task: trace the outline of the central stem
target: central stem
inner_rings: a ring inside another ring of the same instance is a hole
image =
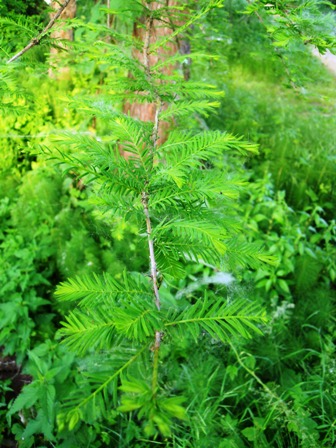
[[[152,281],[154,294],[155,298],[155,303],[159,311],[160,309],[160,300],[158,284],[157,268],[154,250],[154,242],[152,238],[152,228],[151,223],[148,206],[148,195],[144,190],[142,193],[142,201],[146,222],[148,241],[149,252],[150,264],[151,277]]]
[[[158,387],[158,379],[159,359],[159,351],[161,340],[161,332],[157,331],[156,330],[155,337],[155,343],[153,349],[154,353],[153,364],[152,385],[152,389],[153,397],[155,397],[157,393]]]
[[[149,250],[150,266],[151,276],[156,307],[160,311],[161,306],[159,292],[157,272],[157,268],[154,249],[154,242],[152,236],[152,229],[148,206],[148,194],[143,190],[141,199],[142,201],[143,207],[146,220],[148,243]],[[159,354],[160,345],[162,336],[160,331],[155,331],[155,340],[154,345],[152,349],[154,353],[153,360],[152,388],[153,397],[155,397],[157,393],[158,385]]]
[[[150,72],[149,51],[151,35],[151,32],[153,24],[153,18],[150,14],[150,16],[146,18],[146,25],[144,42],[143,53],[143,57],[145,68],[146,68],[147,76],[150,76]]]
[[[141,195],[141,200],[145,216],[147,232],[150,263],[150,268],[152,283],[156,306],[159,312],[161,307],[158,282],[157,267],[155,256],[152,226],[149,211],[149,199],[148,192],[144,189]],[[143,60],[147,79],[151,81],[152,76],[151,72],[150,55],[151,36],[153,29],[153,24],[152,5],[147,2],[147,7],[151,12],[146,20],[144,44],[143,51]],[[160,331],[155,331],[155,340],[152,348],[153,352],[152,394],[154,398],[156,397],[158,388],[158,386],[159,353],[162,335]],[[162,108],[162,103],[158,95],[156,95],[157,102],[153,128],[151,139],[151,151],[150,151],[153,167],[154,155],[157,145],[159,136],[160,113]]]

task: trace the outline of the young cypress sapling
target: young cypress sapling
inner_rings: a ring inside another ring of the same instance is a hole
[[[91,421],[105,413],[110,407],[110,396],[121,412],[137,411],[138,418],[145,420],[145,433],[153,437],[158,431],[165,436],[170,436],[173,418],[187,419],[186,409],[182,406],[184,398],[165,386],[160,379],[160,352],[163,344],[175,345],[173,341],[189,332],[195,341],[204,333],[224,343],[238,335],[248,338],[255,332],[261,333],[257,325],[265,320],[264,314],[256,304],[242,299],[229,302],[226,297],[215,297],[209,294],[182,308],[177,301],[173,304],[164,300],[160,294],[159,272],[165,278],[177,278],[184,269],[185,263],[202,261],[218,267],[224,256],[235,257],[246,265],[269,260],[256,246],[241,242],[237,237],[237,222],[224,214],[229,203],[236,199],[239,182],[233,181],[209,167],[213,158],[220,157],[225,151],[235,151],[243,155],[257,152],[256,146],[226,133],[208,131],[197,133],[185,130],[170,130],[165,141],[159,138],[160,124],[175,117],[212,112],[219,94],[213,87],[197,82],[186,82],[181,74],[166,75],[160,70],[164,64],[174,64],[179,57],[175,55],[151,65],[150,54],[163,50],[168,42],[184,31],[210,10],[221,5],[221,1],[213,0],[189,18],[185,24],[174,28],[172,33],[158,41],[154,39],[154,23],[177,23],[180,9],[176,7],[170,8],[163,2],[143,2],[145,37],[142,45],[143,63],[133,58],[122,45],[99,40],[92,51],[97,58],[123,69],[124,73],[131,72],[132,76],[116,77],[111,98],[137,101],[156,105],[154,122],[144,122],[118,112],[108,104],[98,105],[85,103],[92,113],[108,121],[112,141],[108,144],[82,136],[67,136],[66,143],[75,146],[79,155],[58,150],[62,163],[67,165],[67,170],[75,169],[87,183],[92,182],[92,193],[96,205],[113,219],[119,217],[130,223],[136,222],[140,230],[138,238],[147,238],[150,274],[138,273],[125,273],[123,280],[119,281],[107,274],[89,276],[71,279],[59,285],[55,294],[60,300],[76,302],[77,306],[66,318],[60,333],[67,345],[81,354],[89,350],[104,350],[109,356],[106,370],[86,374],[92,392],[85,396],[78,390],[69,399],[59,420],[73,429],[79,420]],[[120,150],[129,152],[127,159],[120,155]],[[118,387],[123,393],[119,402]]]

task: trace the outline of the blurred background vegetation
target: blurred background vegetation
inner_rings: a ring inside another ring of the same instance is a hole
[[[223,269],[236,278],[229,286],[209,280],[214,273],[211,267],[191,264],[177,283],[163,285],[162,290],[167,297],[185,290],[192,296],[208,288],[216,293],[224,290],[232,297],[244,295],[262,303],[268,311],[269,320],[263,335],[248,342],[236,338],[228,346],[200,342],[200,349],[195,351],[186,339],[164,356],[170,359],[170,369],[165,372],[168,381],[187,386],[190,417],[188,432],[176,423],[175,434],[170,440],[146,441],[138,426],[128,417],[113,410],[100,421],[88,421],[71,431],[56,423],[62,411],[62,401],[78,383],[78,375],[88,364],[102,361],[96,353],[79,360],[54,338],[65,310],[52,298],[56,284],[68,277],[90,272],[109,272],[117,278],[125,271],[146,271],[147,257],[143,245],[135,237],[137,229],[127,228],[123,222],[110,222],[95,211],[88,199],[91,191],[71,172],[62,177],[56,164],[42,153],[40,148],[50,148],[64,131],[108,139],[108,124],[76,106],[78,98],[96,95],[99,102],[108,92],[109,80],[118,74],[116,69],[98,59],[88,50],[99,35],[99,29],[84,24],[105,24],[106,18],[103,2],[78,0],[75,39],[70,51],[63,53],[62,64],[70,69],[64,76],[48,77],[48,41],[30,51],[18,65],[0,68],[0,94],[2,98],[0,130],[0,373],[2,380],[0,387],[0,445],[30,447],[146,447],[158,445],[176,447],[282,447],[332,447],[336,441],[336,407],[335,318],[333,314],[336,293],[335,162],[335,74],[330,73],[299,38],[284,45],[275,45],[260,14],[244,14],[249,4],[242,0],[228,0],[221,9],[214,10],[190,32],[188,38],[193,49],[213,55],[211,59],[201,58],[189,65],[191,80],[202,80],[215,85],[225,93],[217,113],[205,118],[190,117],[194,127],[232,132],[260,145],[260,154],[245,161],[244,167],[232,156],[213,161],[213,165],[233,175],[239,171],[246,179],[246,185],[233,213],[240,217],[242,227],[252,242],[259,243],[278,259],[278,265],[258,267],[252,271],[223,263]],[[2,0],[0,4],[0,22],[2,59],[22,48],[49,17],[45,2]],[[130,11],[115,27],[131,33],[135,12]],[[13,408],[13,401],[24,384],[32,381],[34,393],[22,393]],[[175,365],[183,365],[183,375],[177,379]],[[114,9],[123,3],[114,1]]]

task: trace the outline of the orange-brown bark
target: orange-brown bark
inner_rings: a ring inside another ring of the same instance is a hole
[[[72,29],[65,30],[57,30],[52,33],[51,36],[54,39],[56,39],[72,41],[74,37],[74,33]],[[76,0],[71,0],[69,4],[63,12],[62,12],[60,20],[65,19],[63,20],[74,18],[76,15]],[[58,74],[65,74],[69,72],[69,69],[66,67],[61,67],[57,69],[54,67],[49,69],[49,76],[54,76]],[[51,54],[51,61],[54,66],[56,61],[59,56],[59,49],[55,48],[51,48],[50,52]],[[59,7],[59,2],[53,1],[51,5],[54,11],[54,12],[50,14],[51,18],[54,16]],[[62,47],[62,45],[60,42],[59,46]]]
[[[169,57],[174,55],[178,51],[178,47],[176,41],[170,41],[164,48],[160,47],[155,54],[151,53],[148,54],[146,60],[145,59],[144,52],[137,50],[133,50],[133,56],[137,59],[149,69],[160,61],[164,61]],[[154,123],[157,105],[153,103],[126,103],[124,107],[124,112],[143,121],[150,121]],[[169,36],[173,31],[171,27],[167,26],[167,23],[155,18],[151,23],[151,27],[149,35],[149,44],[152,44],[158,41],[162,38]],[[167,0],[163,2],[152,2],[145,5],[152,11],[156,11],[163,7],[174,7],[178,2],[178,0]],[[143,25],[144,19],[140,19],[139,23],[135,23],[133,35],[140,41],[145,42],[145,28]],[[160,142],[164,141],[168,126],[168,123],[160,122],[158,133]],[[163,73],[166,75],[171,75],[175,67],[171,65],[168,65],[163,68]]]

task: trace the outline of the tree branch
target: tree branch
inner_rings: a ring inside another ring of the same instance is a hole
[[[71,0],[66,0],[56,13],[54,17],[50,20],[46,27],[35,37],[29,42],[29,44],[11,58],[7,61],[7,65],[8,64],[14,61],[20,57],[25,53],[35,46],[39,44],[42,39],[45,35],[47,31],[48,31],[52,28],[56,21],[60,16],[65,9],[67,7]]]

